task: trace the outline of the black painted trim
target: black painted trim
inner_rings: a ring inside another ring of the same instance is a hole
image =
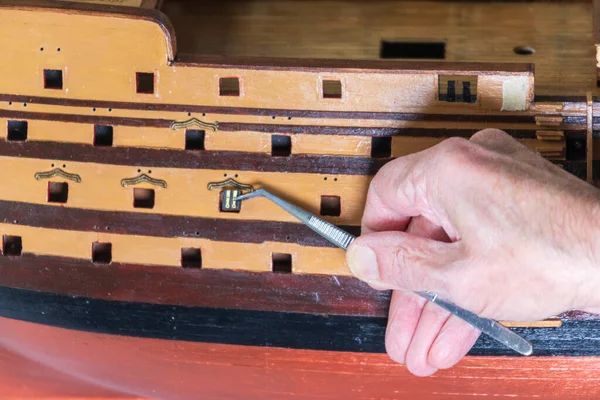
[[[197,342],[334,351],[381,353],[385,351],[384,338],[386,323],[385,318],[239,310],[178,306],[103,300],[68,296],[4,287],[0,287],[0,316],[30,322],[74,330],[134,337]],[[600,324],[596,321],[566,321],[561,328],[523,328],[513,329],[534,343],[534,356],[600,356]],[[482,335],[469,354],[474,355],[516,355],[512,352]]]

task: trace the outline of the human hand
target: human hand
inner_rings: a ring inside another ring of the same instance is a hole
[[[481,333],[463,321],[411,292],[426,290],[438,293],[441,297],[482,316],[499,320],[528,321],[546,318],[570,309],[578,309],[593,312],[600,310],[600,267],[597,254],[600,250],[600,191],[532,152],[502,131],[487,129],[476,134],[469,140],[453,138],[424,151],[394,160],[381,169],[371,183],[362,222],[362,235],[354,241],[347,254],[348,265],[355,275],[377,289],[393,289],[386,338],[386,349],[392,359],[406,365],[413,374],[425,376],[455,365],[471,348]]]

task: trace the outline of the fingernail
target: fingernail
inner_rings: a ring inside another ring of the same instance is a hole
[[[351,247],[347,258],[349,267],[352,273],[358,278],[366,282],[377,281],[380,279],[376,256],[374,252],[371,248],[364,246],[356,245]]]

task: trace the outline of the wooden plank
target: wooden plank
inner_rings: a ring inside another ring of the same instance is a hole
[[[170,0],[165,3],[163,9],[175,26],[179,36],[181,53],[225,55],[315,58],[379,59],[382,40],[402,41],[427,39],[446,42],[445,61],[531,62],[535,64],[537,95],[573,95],[584,96],[588,90],[599,93],[595,86],[596,63],[592,35],[592,2],[490,1],[471,2],[457,1],[345,1],[287,0],[221,1],[217,2],[201,1]],[[531,55],[518,55],[512,50],[518,46],[531,46],[537,51]],[[215,31],[227,32],[225,36],[213,35]]]
[[[303,246],[334,248],[337,247],[318,235],[313,234],[309,228],[300,223],[275,221],[227,219],[223,214],[218,218],[204,218],[187,215],[165,215],[136,212],[119,212],[111,210],[96,210],[71,207],[7,201],[0,200],[0,215],[10,216],[11,220],[18,221],[18,225],[67,231],[94,232],[98,233],[117,232],[121,235],[142,236],[168,238],[198,238],[219,242],[250,243],[260,244],[265,242],[288,243],[294,238],[293,243]],[[340,226],[355,235],[360,235],[360,226]],[[215,195],[215,209],[217,207]]]
[[[149,0],[60,0],[63,1],[67,1],[77,3],[85,3],[103,5],[109,6],[113,6],[117,5],[118,6],[137,7],[152,8],[156,5],[156,1],[152,0],[148,1]]]

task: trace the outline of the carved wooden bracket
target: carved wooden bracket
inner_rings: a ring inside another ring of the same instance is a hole
[[[209,129],[216,132],[218,129],[218,123],[208,123],[200,120],[196,118],[193,118],[186,121],[180,121],[182,122],[174,121],[171,125],[171,129],[175,130],[197,126],[202,128]]]
[[[167,185],[166,181],[158,179],[153,178],[145,174],[140,174],[139,176],[131,178],[125,178],[121,180],[121,186],[125,188],[125,187],[132,186],[142,183],[148,183],[155,186],[161,187],[166,189]]]
[[[34,176],[36,180],[50,179],[56,176],[62,177],[62,178],[73,181],[77,183],[81,183],[81,179],[80,175],[68,173],[59,168],[54,168],[53,170],[44,172],[37,172]]]
[[[245,190],[252,192],[255,190],[253,186],[248,184],[243,184],[238,182],[232,178],[227,178],[229,179],[219,182],[213,182],[208,184],[208,190],[214,190],[224,188],[232,188],[236,189]]]

